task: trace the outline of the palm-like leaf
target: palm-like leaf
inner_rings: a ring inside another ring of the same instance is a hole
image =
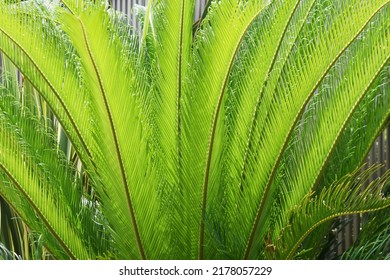
[[[300,206],[296,207],[294,212],[289,214],[290,223],[284,230],[284,234],[275,242],[277,250],[278,258],[293,258],[299,247],[307,236],[318,226],[338,216],[355,214],[381,210],[387,207],[387,202],[380,199],[384,197],[381,192],[384,183],[388,180],[389,172],[383,176],[382,180],[376,180],[372,182],[363,190],[365,183],[367,183],[372,170],[361,172],[355,172],[343,178],[336,184],[322,190],[316,195],[308,195],[300,202]],[[337,203],[332,197],[336,195],[339,199]],[[283,248],[277,248],[279,243]],[[287,243],[289,246],[284,247]],[[295,222],[296,218],[299,222]]]
[[[303,242],[312,230],[335,216],[355,212],[368,212],[388,207],[390,201],[380,195],[380,187],[389,181],[388,175],[373,183],[361,194],[359,187],[373,170],[369,169],[359,178],[356,172],[374,138],[387,122],[390,110],[388,69],[390,52],[389,1],[330,0],[246,1],[231,0],[213,1],[193,34],[192,20],[195,1],[150,0],[143,16],[142,33],[126,25],[121,16],[91,1],[66,1],[63,5],[29,2],[24,4],[1,2],[0,33],[0,50],[10,58],[46,101],[61,124],[87,171],[95,196],[83,190],[78,173],[66,164],[66,160],[45,121],[35,117],[40,106],[23,104],[5,89],[2,98],[0,166],[8,179],[0,188],[0,192],[30,227],[44,235],[47,248],[58,258],[122,258],[151,259],[174,258],[293,258],[298,249],[304,251],[311,241]],[[364,124],[367,120],[372,124],[362,136]]]

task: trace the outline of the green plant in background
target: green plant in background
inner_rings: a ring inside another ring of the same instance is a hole
[[[0,259],[45,259],[50,257],[42,243],[42,239],[39,233],[27,230],[27,226],[9,206],[4,199],[0,196]],[[23,79],[15,67],[6,57],[0,58],[2,66],[2,73],[0,83],[0,88],[2,95],[2,101],[5,100],[4,97],[15,99],[23,103],[25,107],[34,110],[35,117],[41,119],[44,126],[49,126],[53,129],[57,128],[52,121],[48,120],[53,118],[50,110],[28,80]],[[65,139],[61,138],[61,128],[57,126],[58,140],[59,147],[64,148],[64,152],[67,152],[62,144]],[[7,177],[2,173],[1,184],[7,184]],[[1,106],[2,112],[4,113],[7,111]]]
[[[125,16],[92,1],[0,1],[0,49],[16,66],[35,89],[18,95],[3,83],[0,106],[0,165],[3,175],[0,193],[26,224],[29,232],[37,235],[52,257],[60,259],[250,259],[317,258],[326,244],[324,239],[334,218],[342,215],[379,211],[390,206],[382,191],[389,182],[389,172],[368,184],[369,177],[381,167],[358,170],[373,141],[387,124],[390,110],[389,79],[390,31],[390,4],[384,0],[271,1],[231,0],[212,1],[202,20],[193,27],[194,0],[154,0],[144,9],[139,8],[141,31],[128,26]],[[55,118],[41,113],[42,102],[48,105]],[[62,146],[64,131],[71,142],[71,148]],[[377,226],[376,236],[383,234],[383,227]]]

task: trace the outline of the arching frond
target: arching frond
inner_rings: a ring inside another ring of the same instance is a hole
[[[277,175],[281,179],[273,187],[281,190],[281,195],[286,198],[281,204],[280,217],[288,218],[287,212],[296,206],[305,194],[316,188],[331,157],[336,146],[354,114],[366,99],[372,91],[372,87],[376,84],[383,74],[389,61],[390,53],[381,52],[382,48],[390,43],[390,38],[386,27],[380,23],[386,18],[388,13],[386,8],[375,20],[365,32],[361,34],[361,38],[356,40],[346,54],[342,56],[329,73],[325,81],[321,84],[315,97],[311,100],[299,126],[296,127],[294,138],[286,155],[285,168],[280,168]],[[384,99],[382,106],[378,105],[375,115],[379,120],[387,116],[390,103]],[[285,225],[278,224],[274,232],[276,236]],[[381,93],[377,92],[378,102]],[[373,71],[368,75],[363,75],[369,71]],[[334,177],[337,173],[329,175]]]
[[[81,191],[77,189],[77,184],[66,164],[57,151],[50,133],[45,131],[45,127],[30,114],[26,108],[22,108],[13,95],[7,95],[4,91],[1,97],[0,133],[1,142],[0,166],[2,173],[6,175],[10,183],[2,183],[0,192],[12,205],[19,206],[15,208],[20,210],[20,214],[25,218],[35,216],[39,217],[49,235],[48,240],[59,244],[52,249],[58,252],[58,245],[69,258],[91,259],[95,257],[90,244],[86,244],[83,236],[83,231],[78,230],[81,224],[84,230],[90,229],[87,225],[92,222],[87,219],[81,222],[82,200]],[[34,228],[37,230],[42,228]]]
[[[373,170],[368,170],[361,172],[358,170],[344,177],[338,182],[329,187],[324,187],[318,194],[314,193],[307,196],[299,203],[301,203],[290,216],[290,224],[286,226],[280,238],[275,243],[276,248],[275,250],[276,258],[283,258],[291,259],[297,254],[301,244],[306,237],[319,225],[338,216],[376,211],[386,208],[390,205],[389,199],[385,199],[382,192],[384,185],[388,179],[390,172],[387,172],[383,177],[372,182],[367,187],[363,187],[368,181]],[[307,250],[308,248],[301,248]]]
[[[364,190],[359,188],[376,169],[370,169],[358,175],[356,168],[360,166],[376,136],[388,123],[390,111],[389,78],[390,34],[390,6],[388,0],[263,0],[231,0],[209,1],[201,19],[194,24],[194,0],[150,0],[145,8],[138,7],[140,24],[129,26],[127,16],[113,10],[99,1],[81,1],[0,1],[0,51],[12,61],[20,71],[21,81],[4,81],[0,101],[0,164],[5,180],[0,186],[0,193],[32,230],[42,233],[45,246],[58,258],[185,259],[225,259],[288,258],[301,257],[326,234],[328,223],[333,217],[350,213],[374,211],[388,206],[388,199],[383,199],[378,189],[389,182],[388,173]],[[50,126],[53,119],[59,122],[57,136]],[[76,171],[69,158],[80,160]],[[81,183],[80,170],[88,183]]]
[[[70,139],[83,159],[86,166],[92,170],[90,145],[91,134],[90,125],[90,116],[88,92],[80,78],[80,67],[72,47],[59,29],[52,14],[55,12],[44,6],[33,2],[10,5],[0,2],[2,14],[0,21],[0,37],[1,45],[0,50],[13,61],[24,75],[39,91],[55,113],[66,130]]]

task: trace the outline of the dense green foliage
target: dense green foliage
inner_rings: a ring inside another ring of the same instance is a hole
[[[390,206],[382,190],[390,180],[390,172],[369,183],[370,175],[381,167],[359,170],[373,141],[388,123],[390,112],[390,6],[388,0],[228,0],[212,1],[201,22],[193,26],[194,0],[151,0],[145,9],[139,8],[140,30],[129,26],[125,16],[93,1],[0,1],[0,51],[23,73],[22,81],[11,71],[2,78],[0,101],[0,168],[2,175],[0,194],[26,225],[21,235],[27,232],[39,237],[40,245],[33,257],[45,255],[46,249],[54,259],[252,259],[317,258],[321,252],[331,221],[339,216],[378,211]],[[376,226],[379,237],[387,225]]]

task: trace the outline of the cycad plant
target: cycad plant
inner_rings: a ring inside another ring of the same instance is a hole
[[[381,167],[371,167],[363,171],[359,169],[373,141],[388,122],[390,111],[389,77],[390,33],[390,6],[388,0],[228,0],[212,1],[200,22],[193,25],[194,0],[150,0],[146,8],[138,8],[139,30],[129,26],[126,17],[98,1],[0,1],[0,48],[38,93],[15,94],[4,85],[0,99],[0,168],[3,176],[0,193],[27,225],[29,231],[38,234],[54,259],[250,259],[317,258],[324,247],[333,218],[343,215],[378,211],[390,206],[381,189],[389,182],[389,172],[370,183],[370,175]],[[62,148],[54,126],[65,132],[72,146]],[[54,117],[41,113],[46,103]]]

